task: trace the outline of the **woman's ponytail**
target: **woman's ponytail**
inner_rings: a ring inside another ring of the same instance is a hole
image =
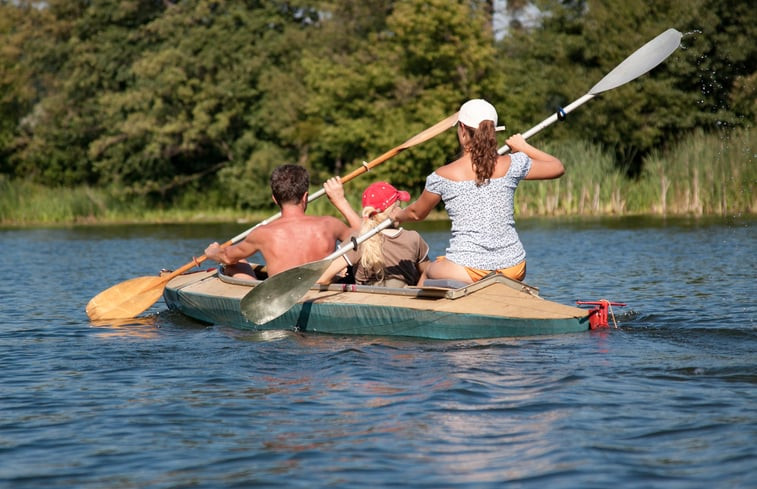
[[[470,145],[470,150],[472,163],[476,176],[476,185],[480,186],[488,182],[492,175],[498,158],[495,128],[493,121],[485,120],[480,122],[478,128],[472,133],[472,141]]]

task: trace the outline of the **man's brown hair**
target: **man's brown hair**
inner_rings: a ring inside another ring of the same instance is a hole
[[[308,171],[302,166],[288,164],[277,167],[271,174],[270,183],[273,196],[279,206],[289,203],[298,203],[309,188],[310,179]]]

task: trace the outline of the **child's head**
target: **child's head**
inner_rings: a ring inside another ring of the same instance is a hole
[[[370,217],[376,214],[384,212],[397,202],[401,201],[406,202],[410,200],[410,193],[398,190],[393,186],[386,182],[375,182],[366,188],[362,196],[363,216]]]

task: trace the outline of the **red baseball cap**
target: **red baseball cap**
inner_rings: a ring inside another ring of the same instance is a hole
[[[410,194],[405,191],[400,191],[387,182],[375,182],[366,188],[362,196],[362,205],[364,208],[370,206],[377,210],[377,212],[382,212],[398,200],[404,202],[410,201]]]

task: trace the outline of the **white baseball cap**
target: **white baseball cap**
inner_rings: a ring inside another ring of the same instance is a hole
[[[505,126],[497,127],[498,117],[495,107],[484,99],[471,99],[464,103],[460,108],[458,116],[458,121],[469,127],[477,129],[480,123],[485,120],[492,121],[497,131],[504,130]]]

